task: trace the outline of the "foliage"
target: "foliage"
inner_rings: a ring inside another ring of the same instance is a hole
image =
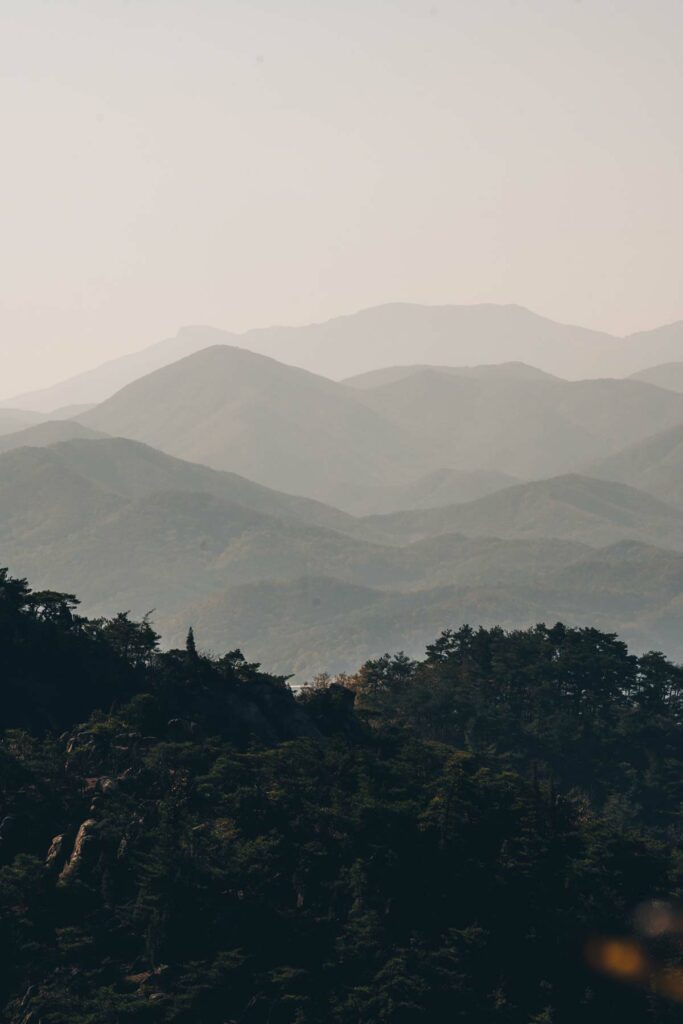
[[[0,763],[0,1004],[8,1024],[226,1024],[439,1024],[446,1021],[563,1024],[678,1020],[676,1004],[616,984],[589,969],[582,954],[587,939],[631,932],[633,911],[647,899],[677,900],[682,883],[681,808],[683,804],[682,671],[655,653],[636,659],[614,636],[556,626],[517,632],[463,629],[442,634],[419,663],[400,655],[369,662],[351,679],[320,678],[296,698],[283,679],[264,675],[237,651],[210,660],[188,639],[186,649],[160,653],[149,621],[83,619],[72,597],[31,593],[26,583],[0,576],[0,640],[3,652]]]

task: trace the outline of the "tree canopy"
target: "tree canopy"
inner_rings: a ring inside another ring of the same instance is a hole
[[[453,1021],[514,1024],[680,1020],[676,908],[681,897],[683,776],[682,669],[656,653],[635,657],[614,635],[556,625],[511,632],[463,627],[443,632],[420,661],[389,653],[341,679],[322,677],[298,694],[235,651],[209,658],[192,632],[184,649],[161,652],[151,621],[135,622],[126,614],[93,621],[80,616],[75,596],[32,592],[27,583],[0,571],[0,949],[0,1006],[8,1024],[227,1024],[439,1024]]]

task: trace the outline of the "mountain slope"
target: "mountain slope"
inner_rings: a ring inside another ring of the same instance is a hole
[[[42,418],[40,415],[23,409],[15,408],[0,408],[0,436],[11,434],[40,422]]]
[[[174,455],[218,469],[234,471],[276,489],[304,495],[343,506],[346,484],[393,484],[416,477],[422,471],[423,452],[408,435],[359,402],[350,388],[238,348],[216,346],[184,359],[136,381],[80,419],[87,426],[147,443]]]
[[[320,672],[353,672],[358,664],[398,647],[412,657],[420,657],[435,632],[449,626],[505,624],[509,628],[522,628],[536,623],[562,621],[579,625],[587,621],[610,632],[618,628],[637,650],[662,649],[683,660],[683,602],[679,601],[683,578],[683,555],[636,544],[620,544],[578,557],[568,566],[549,569],[542,575],[523,575],[500,582],[494,566],[476,582],[464,581],[407,593],[389,592],[346,584],[330,578],[237,586],[202,601],[165,623],[166,633],[175,643],[181,643],[189,621],[195,625],[198,641],[207,649],[218,651],[240,639],[252,657],[263,661],[272,671],[297,673],[297,679],[309,679]]]
[[[0,455],[0,541],[4,560],[11,562],[21,552],[33,552],[39,561],[41,545],[53,546],[56,552],[71,535],[121,508],[123,502],[121,498],[86,478],[60,460],[50,448],[22,447]],[[49,574],[49,559],[42,573]]]
[[[602,479],[618,481],[638,488],[667,502],[683,507],[683,424],[670,430],[660,433],[596,463],[589,465],[586,472]]]
[[[615,452],[632,442],[683,422],[683,396],[633,380],[594,380],[570,382],[553,379],[465,378],[435,369],[420,369],[383,385],[358,391],[358,396],[371,410],[417,437],[435,464],[458,469],[502,472],[523,478],[555,475],[574,470],[591,458]]]
[[[559,378],[521,362],[509,362],[497,364],[485,364],[473,366],[444,366],[421,364],[401,366],[391,366],[350,377],[342,382],[347,385],[362,390],[368,390],[390,384],[424,371],[430,370],[459,377],[485,380],[490,379],[518,381],[523,380],[553,380]]]
[[[144,614],[151,601],[162,600],[161,615],[184,608],[195,597],[241,583],[296,579],[302,576],[332,576],[347,583],[387,588],[419,588],[427,581],[451,580],[455,572],[475,581],[484,566],[496,565],[498,573],[516,574],[520,565],[553,566],[569,563],[583,552],[581,546],[541,542],[506,546],[454,537],[432,539],[402,549],[371,542],[309,521],[326,517],[339,526],[354,524],[350,517],[303,500],[276,494],[242,480],[179,462],[132,442],[112,439],[101,441],[70,441],[47,449],[22,448],[0,456],[0,541],[14,572],[35,577],[39,585],[80,591],[90,610],[102,613],[114,603]]]
[[[683,360],[683,320],[675,322],[629,335],[624,339],[626,348],[626,361],[632,364],[631,368],[624,373],[634,373],[652,366],[666,363],[679,362]]]
[[[662,503],[622,485],[575,477],[513,487],[476,502],[446,509],[359,520],[313,502],[269,491],[244,479],[182,462],[133,441],[110,438],[101,440],[75,439],[45,448],[23,447],[0,455],[0,548],[13,573],[33,576],[35,585],[80,593],[88,614],[108,614],[126,608],[138,616],[151,609],[167,641],[194,624],[202,643],[249,642],[249,655],[262,657],[269,666],[308,673],[317,666],[317,652],[330,654],[329,667],[346,667],[389,646],[419,646],[447,624],[487,621],[523,625],[547,616],[585,621],[588,608],[609,628],[627,628],[647,647],[683,624],[677,602],[681,584],[679,553],[625,545],[606,552],[588,548],[624,538],[653,541],[683,549],[682,515]]]
[[[343,378],[392,365],[416,363],[462,365],[523,360],[550,372],[562,374],[601,372],[600,355],[605,349],[613,350],[617,342],[607,335],[557,324],[517,306],[423,306],[404,303],[394,303],[363,310],[355,314],[300,328],[273,328],[249,331],[243,336],[242,343],[267,354],[336,378]]]
[[[493,565],[501,576],[515,575],[520,566],[551,567],[569,563],[584,552],[581,545],[530,541],[510,544],[441,536],[402,548],[382,545],[309,521],[326,517],[340,527],[356,525],[351,518],[301,499],[275,494],[243,480],[178,462],[135,443],[114,439],[102,441],[72,441],[46,449],[25,448],[0,456],[0,540],[11,559],[13,571],[34,576],[40,585],[79,590],[95,612],[120,603],[143,615],[150,601],[162,598],[162,612],[184,607],[193,597],[240,583],[324,575],[355,584],[389,588],[419,588],[427,580],[450,581],[454,574],[472,581]]]
[[[426,306],[404,303],[393,303],[360,311],[355,314],[304,327],[275,327],[249,331],[239,337],[240,345],[338,379],[389,366],[422,363],[453,366],[521,361],[563,378],[578,379],[586,377],[625,376],[654,363],[683,358],[683,322],[622,338],[576,326],[560,324],[516,305]]]
[[[358,524],[358,534],[377,541],[400,543],[445,533],[461,532],[469,536],[493,536],[505,538],[541,537],[571,540],[598,547],[624,540],[636,540],[657,546],[683,550],[683,517],[678,509],[624,484],[575,475],[569,475],[531,483],[517,485],[470,503],[431,510],[400,512],[392,515],[369,517]]]
[[[94,439],[106,436],[73,420],[49,420],[0,437],[0,452],[10,451],[16,448],[28,446],[35,447],[46,447],[64,441],[80,438]]]
[[[670,362],[647,368],[632,375],[630,379],[646,382],[661,388],[683,393],[683,362]]]
[[[291,519],[299,523],[343,531],[349,524],[354,525],[356,520],[339,510],[308,499],[277,492],[234,474],[220,472],[175,458],[143,444],[122,438],[101,438],[77,437],[51,446],[42,458],[55,467],[55,479],[59,479],[60,469],[66,476],[74,474],[100,490],[130,501],[165,492],[212,495],[234,505],[240,505],[265,515]],[[16,452],[12,461],[17,468],[23,462],[30,467],[35,456]],[[6,464],[0,459],[0,468]]]
[[[462,470],[443,468],[431,471],[405,484],[369,485],[347,485],[344,496],[345,505],[357,514],[369,515],[378,514],[387,514],[404,510],[435,508],[472,501],[520,482],[518,478],[497,470]]]
[[[39,585],[81,591],[89,607],[101,611],[113,603],[143,613],[156,591],[166,608],[183,606],[193,596],[236,582],[282,576],[297,576],[314,571],[365,576],[379,582],[383,571],[388,579],[396,579],[394,552],[307,521],[306,515],[323,520],[327,510],[310,502],[278,494],[241,480],[184,464],[127,441],[113,439],[109,441],[71,441],[49,448],[22,448],[0,455],[0,545],[14,573],[34,576]],[[330,508],[330,519],[345,521],[345,516]],[[270,512],[238,503],[247,499]]]
[[[18,406],[47,413],[63,406],[101,402],[136,379],[189,354],[215,344],[236,345],[338,380],[399,364],[421,364],[454,366],[521,361],[552,374],[573,379],[608,376],[623,377],[658,363],[683,360],[683,321],[622,338],[576,326],[560,324],[515,305],[440,306],[394,303],[366,309],[352,315],[336,317],[325,322],[297,327],[279,326],[260,328],[238,334],[209,327],[184,327],[173,337],[143,350],[106,363],[46,389],[6,399],[0,406]]]
[[[529,479],[574,471],[596,456],[606,456],[655,432],[683,422],[683,396],[638,381],[624,380],[563,381],[536,375],[500,376],[498,371],[468,377],[431,368],[415,370],[379,387],[352,388],[241,349],[216,345],[140,378],[78,420],[93,429],[138,440],[174,455],[218,469],[232,471],[280,491],[302,494],[358,514],[435,503],[421,498],[422,481],[453,470]],[[484,483],[478,490],[464,479],[451,494],[463,501],[497,488]]]
[[[232,336],[213,327],[183,327],[175,337],[164,340],[139,351],[111,360],[48,388],[26,393],[16,398],[0,402],[0,406],[19,403],[29,409],[47,413],[59,411],[64,407],[86,407],[104,400],[134,380],[209,345],[228,341]]]

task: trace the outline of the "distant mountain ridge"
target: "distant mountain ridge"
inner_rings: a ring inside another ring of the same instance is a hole
[[[624,377],[645,369],[653,364],[683,360],[683,321],[620,338],[606,333],[559,323],[516,305],[430,306],[405,303],[390,303],[306,326],[256,328],[240,334],[207,326],[184,327],[172,338],[107,363],[43,390],[5,399],[0,406],[11,405],[47,413],[66,405],[99,403],[139,377],[212,344],[237,345],[337,380],[400,364],[462,366],[521,361],[553,375],[575,379],[606,376]]]
[[[683,361],[678,362],[670,362],[647,368],[632,375],[631,379],[637,380],[652,384],[662,388],[679,392],[683,392]]]
[[[618,481],[639,488],[652,495],[683,509],[683,424],[652,436],[600,461],[590,464],[585,471],[601,479]]]
[[[377,387],[369,387],[368,375],[362,388],[354,389],[363,404],[421,441],[433,463],[453,469],[501,472],[527,479],[557,475],[579,469],[588,459],[607,455],[663,429],[669,429],[683,422],[683,396],[638,381],[608,379],[567,381],[545,375],[510,377],[495,372],[465,376],[428,367],[413,370]]]
[[[181,642],[192,624],[201,642],[223,650],[243,641],[271,669],[304,677],[324,667],[342,671],[393,646],[418,656],[424,643],[446,626],[468,622],[523,627],[541,619],[586,622],[619,631],[640,649],[658,646],[683,659],[683,393],[666,385],[673,373],[663,365],[654,383],[639,377],[570,380],[515,356],[524,328],[528,352],[591,357],[594,367],[615,353],[610,340],[551,325],[516,307],[467,310],[393,306],[303,330],[294,338],[285,327],[254,335],[250,344],[278,349],[278,358],[229,343],[225,332],[196,328],[71,388],[52,415],[0,408],[0,561],[41,586],[80,592],[91,615],[129,608],[138,617],[155,607],[154,620],[168,642]],[[305,360],[378,358],[390,336],[393,361],[339,381],[293,363]],[[134,370],[139,375],[91,408],[77,401],[77,389],[123,379]],[[679,344],[675,325],[656,333],[667,352]],[[421,359],[398,361],[415,349],[418,325],[423,324]],[[515,355],[495,362],[480,361],[493,353]],[[618,342],[623,354],[645,342]]]
[[[683,423],[683,396],[634,380],[591,380],[571,382],[532,372],[509,376],[492,366],[482,373],[462,375],[431,367],[412,369],[379,386],[353,387],[233,346],[212,346],[142,377],[78,419],[85,426],[110,435],[135,439],[183,459],[239,474],[271,488],[312,498],[356,514],[396,509],[403,493],[407,506],[425,504],[416,494],[429,479],[447,480],[443,501],[474,499],[517,479],[533,479],[577,471],[590,460],[607,456],[658,431]]]
[[[407,303],[390,303],[301,328],[275,327],[246,331],[236,343],[336,379],[342,379],[387,366],[422,363],[455,366],[521,361],[551,374],[572,379],[608,376],[623,377],[655,362],[683,358],[683,322],[621,338],[578,326],[561,324],[516,305],[426,306]]]
[[[638,650],[663,649],[683,658],[681,639],[683,555],[635,543],[615,545],[577,556],[567,564],[547,569],[540,576],[520,569],[514,579],[498,579],[496,572],[482,572],[480,580],[432,587],[416,592],[386,591],[323,578],[238,585],[188,608],[184,616],[171,617],[166,626],[170,641],[181,644],[188,620],[201,624],[198,633],[208,649],[219,650],[226,637],[242,636],[245,648],[265,658],[274,671],[294,672],[300,680],[321,672],[343,672],[352,669],[349,650],[362,662],[396,646],[416,657],[423,649],[432,623],[504,624],[513,629],[525,623],[554,622],[558,618],[578,624],[586,621],[611,631],[617,621]]]
[[[209,327],[183,327],[175,337],[158,342],[144,349],[108,361],[94,368],[47,388],[22,394],[15,399],[0,401],[0,408],[12,404],[27,409],[50,414],[74,407],[70,414],[75,415],[84,411],[81,407],[94,405],[104,400],[134,380],[196,351],[216,343],[224,343],[230,336],[225,332]]]
[[[557,380],[555,376],[522,362],[512,362],[470,366],[445,366],[422,364],[391,366],[368,372],[343,380],[342,383],[361,390],[372,389],[392,384],[417,374],[431,371],[454,376],[484,380],[492,379],[513,381],[530,380]]]
[[[679,509],[623,483],[571,474],[510,487],[472,502],[447,507],[406,511],[361,520],[362,536],[379,542],[390,543],[411,542],[448,533],[506,538],[550,537],[601,547],[625,539],[683,551],[683,516]]]
[[[14,574],[33,576],[36,586],[80,592],[87,613],[106,614],[124,608],[139,616],[151,609],[167,643],[182,640],[192,624],[201,644],[222,648],[248,643],[247,654],[282,672],[296,671],[300,680],[323,667],[344,670],[392,645],[416,654],[438,629],[468,621],[524,626],[544,618],[584,622],[587,615],[606,628],[620,629],[641,647],[664,645],[676,657],[683,657],[683,518],[680,511],[622,484],[575,476],[514,486],[473,502],[440,509],[358,519],[321,504],[270,490],[243,478],[181,461],[132,440],[75,438],[45,448],[21,447],[0,455],[0,552]]]
[[[0,453],[23,447],[43,447],[77,438],[94,438],[107,436],[72,420],[50,420],[38,423],[20,430],[0,436]]]
[[[138,440],[176,456],[221,470],[236,472],[269,487],[342,506],[346,484],[394,484],[411,480],[423,472],[423,451],[406,432],[362,404],[352,389],[306,371],[242,349],[226,346],[212,346],[139,379],[79,419],[84,425],[110,434]]]
[[[0,408],[0,436],[8,435],[31,426],[41,421],[41,417],[35,413],[19,408],[10,407],[12,408]]]

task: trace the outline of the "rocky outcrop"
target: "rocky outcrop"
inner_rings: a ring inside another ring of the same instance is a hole
[[[92,863],[98,847],[97,824],[96,819],[90,818],[84,821],[79,828],[71,853],[59,876],[59,885],[67,885],[83,874],[88,866]]]
[[[45,863],[48,870],[54,874],[62,871],[66,860],[67,843],[65,834],[58,834],[52,840],[46,858]]]

